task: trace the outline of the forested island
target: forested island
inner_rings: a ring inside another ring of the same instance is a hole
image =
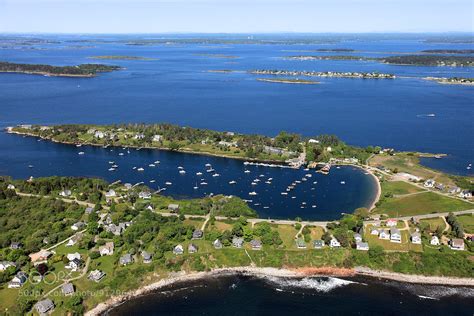
[[[400,56],[392,56],[381,58],[380,60],[385,63],[390,64],[411,65],[424,66],[444,66],[457,67],[474,66],[474,56],[451,56],[445,55],[441,56],[437,55],[402,55]]]
[[[93,77],[97,75],[97,73],[104,72],[110,72],[121,68],[118,66],[99,64],[83,64],[75,66],[55,66],[43,64],[24,64],[4,62],[0,62],[0,72],[9,73],[18,73],[35,74],[49,76],[74,77]]]
[[[266,70],[262,69],[260,70],[253,70],[248,73],[252,73],[250,74],[265,75],[292,76],[324,77],[347,78],[375,79],[394,79],[396,75],[374,72],[330,72],[302,71],[278,70]]]

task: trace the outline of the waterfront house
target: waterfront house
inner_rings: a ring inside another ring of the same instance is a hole
[[[464,240],[459,238],[453,238],[455,239],[451,239],[450,244],[450,248],[454,250],[464,250]]]
[[[177,213],[179,210],[179,204],[169,204],[168,206],[168,210],[173,213]]]
[[[410,239],[411,237],[411,242],[414,244],[421,244],[422,240],[421,239],[421,234],[419,232],[415,232],[411,234]]]
[[[131,254],[127,254],[129,253],[126,254],[122,256],[121,256],[119,260],[120,264],[124,266],[132,263],[133,262],[133,258],[132,258]]]
[[[60,196],[65,197],[70,197],[72,194],[71,190],[66,189],[62,191],[59,194]]]
[[[73,294],[75,290],[74,289],[74,285],[71,283],[67,283],[63,285],[62,285],[61,289],[63,294],[67,296]]]
[[[401,234],[399,229],[392,227],[390,230],[390,241],[396,243],[401,243]]]
[[[182,245],[178,245],[174,247],[173,252],[176,255],[180,255],[184,253],[184,250]]]
[[[324,247],[324,241],[322,240],[314,240],[313,245],[315,249],[320,249]]]
[[[145,137],[146,136],[142,133],[138,133],[140,134],[136,134],[134,137],[135,140],[143,140]]]
[[[433,188],[436,183],[433,179],[429,179],[424,182],[424,187],[429,188]]]
[[[382,228],[379,232],[379,239],[385,240],[389,240],[390,238],[390,234],[387,230],[383,229]]]
[[[86,224],[83,222],[76,222],[78,223],[74,223],[71,227],[72,230],[76,231],[85,227]]]
[[[114,243],[112,242],[106,242],[105,245],[100,246],[99,248],[99,252],[101,256],[112,255],[114,252]]]
[[[226,147],[237,147],[237,142],[230,142],[224,141],[220,141],[219,140],[218,145]]]
[[[116,197],[116,191],[112,189],[109,190],[109,191],[105,193],[105,197],[107,198]]]
[[[153,142],[160,142],[162,140],[162,136],[160,135],[154,135],[152,139]]]
[[[133,185],[130,183],[125,183],[124,186],[126,190],[128,190],[132,189]]]
[[[37,312],[41,315],[43,315],[53,310],[55,306],[52,300],[50,299],[46,299],[44,300],[39,301],[35,304],[35,308]]]
[[[0,271],[4,271],[9,268],[16,265],[14,264],[16,263],[9,261],[0,261]]]
[[[188,249],[188,253],[196,253],[198,250],[198,246],[192,243],[190,245],[189,243]]]
[[[359,233],[355,233],[354,235],[354,239],[356,243],[358,242],[362,242],[362,237]]]
[[[254,239],[250,241],[250,244],[252,248],[252,250],[261,250],[262,248],[262,244],[260,240],[259,240]]]
[[[221,241],[218,239],[216,239],[213,243],[214,248],[217,249],[222,249],[223,246]]]
[[[298,249],[306,249],[306,244],[304,240],[305,239],[299,238],[296,241],[296,245]]]
[[[445,187],[444,184],[440,183],[436,183],[434,187],[438,190],[440,191],[444,191]]]
[[[10,190],[15,190],[15,186],[12,184],[8,184],[7,189]]]
[[[11,242],[10,247],[10,249],[15,250],[21,249],[22,246],[20,242]]]
[[[138,197],[142,199],[151,199],[151,193],[147,191],[141,191],[140,193],[139,191]]]
[[[369,246],[367,242],[357,242],[356,245],[356,249],[359,250],[363,251],[367,251],[369,250]]]
[[[233,247],[238,248],[242,248],[244,242],[243,238],[234,236],[232,240],[232,243]]]
[[[106,133],[105,133],[101,131],[95,131],[94,136],[95,138],[102,139],[106,136]]]
[[[28,278],[28,276],[25,272],[21,271],[19,271],[15,276],[8,284],[8,288],[19,288],[25,284]]]
[[[319,143],[319,141],[314,139],[310,139],[309,138],[308,143],[315,144]]]
[[[195,229],[197,230],[194,230],[192,235],[192,239],[202,239],[203,235],[203,231],[199,229]]]
[[[335,238],[333,237],[330,242],[330,245],[328,245],[332,248],[336,248],[341,246],[340,242]]]
[[[145,251],[142,251],[141,256],[142,254],[143,262],[144,263],[151,263],[152,261],[152,255],[149,253]]]
[[[435,235],[434,235],[431,237],[430,244],[435,246],[440,245],[440,243],[439,238]]]
[[[105,276],[105,273],[99,270],[95,270],[91,271],[88,277],[91,281],[98,282]]]

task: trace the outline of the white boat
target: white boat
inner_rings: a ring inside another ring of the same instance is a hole
[[[201,182],[200,185],[207,185],[207,182]]]
[[[260,182],[260,179],[255,179],[254,182]]]
[[[202,172],[197,172],[196,174],[197,176],[201,176],[202,174]]]
[[[302,178],[302,181],[307,181],[307,178]]]
[[[186,174],[186,171],[184,170],[180,170],[179,173],[182,174]]]
[[[173,184],[170,182],[164,182],[166,183],[164,184],[169,186]]]
[[[305,168],[304,171],[309,171],[309,168]]]
[[[148,181],[151,183],[155,183],[157,181],[153,180]]]
[[[288,193],[286,192],[281,192],[281,195],[288,195]]]
[[[153,163],[155,164],[160,164],[160,160],[159,162],[158,160]]]
[[[116,162],[112,161],[107,162],[110,164],[114,164]]]
[[[292,199],[296,199],[296,197],[294,196],[291,197]]]
[[[345,184],[345,181],[341,181],[340,184]]]
[[[316,208],[316,205],[312,205],[312,208]]]
[[[295,181],[296,184],[300,184],[302,182],[298,180]]]
[[[209,163],[206,163],[205,166],[206,167],[210,167],[213,166]]]
[[[306,205],[306,202],[302,202],[302,205]]]
[[[125,154],[121,152],[120,151],[119,156],[123,156]]]
[[[310,178],[313,176],[310,174],[306,174],[305,177]]]
[[[76,147],[82,147],[82,144],[76,144]]]
[[[250,170],[245,170],[244,173],[250,173]]]
[[[113,168],[109,168],[108,171],[115,171],[117,169]]]
[[[136,170],[141,172],[144,171],[144,168],[141,168],[141,167]]]
[[[219,177],[221,175],[218,173],[216,173],[211,176],[215,177]]]
[[[118,165],[115,164],[110,167],[114,168],[118,168]]]
[[[85,153],[81,151],[82,152],[77,153],[80,155],[84,155]]]
[[[254,186],[258,184],[259,183],[253,182],[252,181],[251,185],[255,185]]]
[[[149,167],[155,167],[157,165],[153,164],[149,164]]]
[[[260,174],[259,177],[266,177],[262,174]]]
[[[268,181],[272,181],[274,179],[272,178],[268,178]]]
[[[317,184],[317,181],[314,181],[313,184]]]
[[[206,172],[210,173],[215,171],[215,170],[211,168],[212,169],[207,169]]]
[[[271,181],[267,181],[264,183],[268,184],[272,184],[272,182]]]
[[[134,170],[138,168],[134,166],[132,169]]]
[[[233,180],[228,183],[230,184],[233,185],[231,184],[236,184],[237,182]]]
[[[179,171],[180,170],[181,170],[185,169],[181,166],[178,166]]]
[[[262,207],[265,209],[269,209],[269,207],[267,206]]]
[[[248,193],[250,194],[248,195],[255,196],[258,194],[254,191]]]
[[[247,165],[250,163],[247,161],[246,161],[242,164]]]

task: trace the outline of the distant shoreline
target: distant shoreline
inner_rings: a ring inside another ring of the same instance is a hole
[[[316,81],[305,80],[295,79],[274,79],[260,78],[255,79],[258,81],[265,82],[275,83],[294,84],[302,84],[309,85],[320,84],[320,82]]]
[[[98,316],[130,300],[150,293],[167,286],[184,282],[194,281],[211,277],[220,277],[232,275],[239,275],[259,277],[264,278],[268,277],[289,278],[320,277],[348,277],[361,276],[384,279],[407,283],[456,286],[474,286],[474,278],[464,278],[433,276],[411,275],[385,271],[372,270],[364,267],[357,267],[353,269],[346,268],[326,267],[314,267],[291,269],[283,269],[268,267],[255,267],[245,266],[243,267],[235,267],[214,269],[208,272],[193,272],[189,273],[183,272],[172,274],[168,277],[119,296],[112,297],[96,306],[84,314],[87,316]]]
[[[36,75],[40,75],[48,77],[61,77],[80,78],[90,78],[98,76],[95,74],[77,74],[53,73],[38,71],[12,71],[0,70],[0,73],[12,73],[21,74]]]

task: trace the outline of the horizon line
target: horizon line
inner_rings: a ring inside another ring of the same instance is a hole
[[[18,31],[0,31],[0,34],[20,34],[31,35],[35,34],[56,35],[159,35],[161,34],[166,35],[181,34],[226,35],[263,34],[265,35],[272,34],[317,35],[330,35],[337,34],[335,35],[354,34],[408,34],[412,35],[419,34],[474,34],[474,31],[470,30],[468,31],[379,31],[357,32],[333,32],[291,31],[264,31],[242,32],[206,32],[184,31],[176,32],[178,31],[156,32],[113,32],[114,33],[106,32],[38,32],[30,31],[32,32]]]

